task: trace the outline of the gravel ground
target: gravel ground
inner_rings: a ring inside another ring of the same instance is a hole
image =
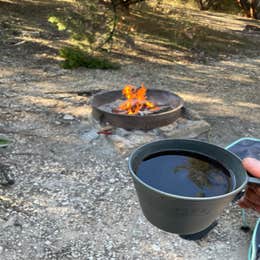
[[[260,138],[260,84],[260,61],[257,50],[255,57],[236,56],[220,61],[212,61],[208,64],[190,63],[174,63],[169,66],[154,62],[132,63],[125,65],[118,71],[80,70],[64,71],[55,63],[48,63],[41,57],[27,56],[23,46],[11,46],[0,49],[0,133],[5,134],[13,141],[8,148],[0,150],[1,163],[10,165],[16,181],[14,185],[0,188],[0,259],[6,260],[19,259],[170,259],[225,259],[230,260],[245,259],[251,234],[241,231],[241,210],[235,205],[229,205],[219,218],[219,224],[206,238],[196,242],[183,240],[177,235],[161,231],[150,224],[142,215],[131,179],[127,169],[127,157],[117,153],[104,136],[90,143],[81,136],[93,126],[89,115],[88,98],[71,94],[48,94],[48,92],[102,89],[120,89],[127,83],[139,85],[143,82],[147,86],[173,91],[183,97],[186,106],[198,112],[212,127],[209,136],[209,142],[224,146],[239,138],[247,136]],[[249,225],[253,227],[258,215],[248,210]],[[30,49],[27,45],[28,54]]]

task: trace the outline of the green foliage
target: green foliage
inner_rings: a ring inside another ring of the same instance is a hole
[[[61,12],[49,17],[48,21],[56,26],[58,30],[65,30],[70,36],[72,45],[78,46],[74,48],[70,47],[65,47],[60,50],[60,56],[65,59],[61,64],[63,68],[70,69],[82,67],[97,69],[117,69],[119,66],[105,59],[93,56],[82,50],[86,50],[91,53],[96,50],[101,50],[102,46],[105,50],[105,45],[111,42],[112,40],[117,20],[115,13],[110,3],[104,4],[106,3],[99,0],[86,1],[84,0],[76,0],[73,5],[73,10],[67,10],[65,9]]]
[[[11,142],[7,139],[1,136],[0,137],[0,148],[3,147],[7,147],[10,143]]]
[[[10,142],[6,140],[0,139],[0,145],[4,145],[9,143]]]
[[[119,69],[119,65],[111,62],[106,59],[92,56],[83,51],[78,48],[66,47],[65,47],[60,50],[60,56],[64,58],[65,59],[61,64],[63,68],[67,69],[71,69],[80,67],[84,67],[92,69]]]
[[[48,19],[49,22],[57,26],[58,30],[60,31],[64,31],[66,29],[66,25],[64,21],[63,21],[58,17],[54,16],[50,16]]]
[[[96,0],[89,1],[81,0],[75,0],[73,11],[64,9],[63,12],[57,13],[55,15],[48,18],[48,21],[56,26],[59,31],[64,30],[69,33],[70,37],[79,45],[85,48],[94,50],[99,48],[110,41],[112,33],[111,33],[114,29],[116,20],[116,16],[115,11],[112,6],[111,2]]]

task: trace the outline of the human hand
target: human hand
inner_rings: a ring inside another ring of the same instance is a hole
[[[260,213],[260,185],[253,184],[249,184],[246,189],[244,196],[238,201],[238,205],[243,208],[250,208]],[[260,178],[260,161],[256,159],[252,158],[245,158],[242,162],[242,163],[244,167],[251,175],[255,177]]]

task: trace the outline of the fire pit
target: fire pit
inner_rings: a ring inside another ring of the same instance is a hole
[[[134,96],[129,98],[127,93],[124,93],[128,100],[123,100],[122,90],[115,90],[101,93],[94,95],[91,102],[92,108],[92,113],[95,119],[96,119],[102,123],[107,123],[113,126],[130,130],[136,129],[143,130],[148,130],[167,125],[175,121],[179,117],[180,117],[183,106],[183,100],[178,96],[168,91],[155,89],[146,90],[142,84],[142,87],[138,89],[131,86],[125,86],[132,88],[131,90]],[[139,100],[138,93],[139,91],[142,95],[142,99]],[[130,110],[128,102],[132,104],[132,108]]]

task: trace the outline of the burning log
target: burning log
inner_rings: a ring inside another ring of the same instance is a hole
[[[118,114],[127,114],[127,112],[119,109],[117,108],[112,108],[112,112]]]
[[[170,105],[164,102],[159,102],[155,103],[147,99],[146,93],[146,89],[143,84],[142,87],[137,89],[137,88],[133,86],[128,85],[123,89],[123,93],[127,99],[125,100],[122,99],[118,99],[112,102],[104,104],[104,105],[100,107],[106,111],[111,112],[120,115],[129,115],[144,116],[153,114],[157,114],[169,111],[173,108],[172,105]]]
[[[147,90],[143,84],[142,84],[140,88],[136,88],[135,86],[127,85],[126,85],[122,91],[122,94],[125,96],[126,100],[120,104],[119,105],[114,111],[124,111],[124,114],[132,115],[141,114],[143,113],[140,113],[147,110],[156,111],[160,109],[152,102],[148,100],[146,94]]]
[[[169,105],[164,105],[162,106],[157,106],[156,109],[152,109],[148,110],[147,109],[141,110],[139,110],[137,115],[144,116],[153,114],[157,114],[161,113],[166,112],[172,109],[173,108]],[[128,114],[127,111],[118,109],[119,108],[114,108],[113,107],[112,112],[118,114],[126,115]]]

